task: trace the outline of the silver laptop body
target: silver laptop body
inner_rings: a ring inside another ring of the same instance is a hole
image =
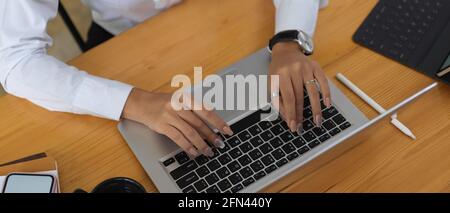
[[[260,191],[272,183],[290,174],[295,175],[296,179],[306,175],[333,159],[340,155],[350,148],[364,141],[370,131],[369,127],[376,127],[376,123],[384,120],[388,123],[388,118],[399,109],[430,89],[431,87],[411,97],[384,113],[371,120],[367,119],[360,110],[359,111],[330,80],[330,86],[333,105],[347,120],[352,125],[321,144],[280,167],[249,185],[238,191],[244,193]],[[177,184],[175,179],[170,175],[173,170],[180,166],[177,161],[166,167],[161,163],[173,156],[181,151],[179,147],[167,138],[152,131],[145,126],[135,122],[127,120],[119,122],[118,129],[139,161],[160,192],[184,192]],[[270,62],[270,56],[266,49],[263,49],[217,73],[222,76],[229,74],[240,74],[245,76],[250,74],[257,75],[263,75],[268,73],[268,66]],[[240,111],[236,110],[226,111],[216,111],[228,124],[232,124],[246,117],[255,111]],[[249,90],[250,95],[259,95],[255,90]]]

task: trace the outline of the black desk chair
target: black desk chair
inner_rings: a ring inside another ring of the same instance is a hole
[[[68,28],[71,34],[74,38],[81,51],[84,52],[87,50],[86,44],[81,35],[74,24],[66,10],[61,1],[60,0],[58,11],[62,18],[65,24]]]

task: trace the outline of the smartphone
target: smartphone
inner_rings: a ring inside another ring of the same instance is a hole
[[[6,179],[4,184],[3,193],[50,193],[53,191],[54,181],[54,177],[50,175],[32,174],[23,174],[15,173],[13,174],[9,174]]]

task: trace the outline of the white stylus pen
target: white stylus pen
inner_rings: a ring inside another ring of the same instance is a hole
[[[360,89],[342,74],[338,73],[336,76],[338,80],[339,80],[362,99],[372,107],[381,114],[387,111],[364,92]],[[395,114],[391,116],[391,123],[406,135],[410,137],[415,140],[416,136],[412,133],[410,129],[409,129],[397,119],[397,114]]]

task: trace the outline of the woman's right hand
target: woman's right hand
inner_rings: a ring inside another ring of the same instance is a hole
[[[231,129],[215,112],[207,110],[203,106],[201,110],[189,110],[183,109],[179,110],[175,110],[171,103],[172,95],[163,93],[154,93],[135,88],[130,94],[123,111],[122,117],[131,120],[141,123],[153,130],[168,137],[178,145],[189,155],[193,158],[202,154],[211,157],[215,154],[207,143],[211,143],[213,146],[223,148],[224,144],[223,139],[208,127],[207,123],[215,128],[225,135],[232,135],[233,133]]]

